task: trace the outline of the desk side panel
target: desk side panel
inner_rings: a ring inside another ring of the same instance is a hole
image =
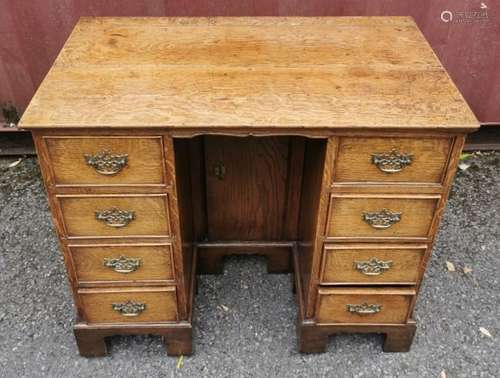
[[[319,274],[318,270],[321,251],[321,232],[326,221],[327,205],[327,191],[332,174],[330,161],[334,154],[335,144],[326,139],[307,139],[305,149],[304,167],[300,206],[299,237],[299,266],[305,309],[306,314],[301,314],[306,318],[310,318],[313,314]]]
[[[175,173],[178,213],[178,217],[180,228],[180,238],[182,242],[179,243],[182,251],[183,271],[185,290],[186,294],[191,292],[190,283],[193,281],[191,276],[193,269],[192,270],[193,252],[194,248],[193,243],[195,238],[194,233],[194,218],[192,186],[191,177],[193,173],[193,163],[190,154],[190,141],[186,139],[178,139],[173,142],[173,147],[175,163]],[[187,303],[188,314],[191,312],[189,300]]]

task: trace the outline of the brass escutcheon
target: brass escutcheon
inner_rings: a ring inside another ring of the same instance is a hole
[[[413,155],[399,152],[394,148],[390,152],[386,153],[374,153],[371,160],[374,165],[381,171],[388,174],[395,173],[402,171],[405,167],[410,165],[413,160]]]
[[[122,256],[117,257],[119,258],[104,258],[104,266],[108,267],[115,271],[115,272],[127,274],[136,271],[140,267],[141,263],[141,259],[139,258],[128,257]]]
[[[351,313],[354,313],[361,316],[366,315],[370,315],[375,314],[381,311],[382,307],[382,305],[376,304],[370,304],[370,305],[365,302],[366,303],[358,304],[359,305],[351,304],[347,304],[346,307],[347,311]]]
[[[135,211],[121,210],[117,208],[111,208],[111,209],[100,211],[95,211],[95,218],[100,221],[104,222],[108,226],[118,228],[124,227],[128,225],[131,221],[135,219]]]
[[[85,153],[84,158],[87,164],[88,165],[95,169],[96,172],[102,175],[114,175],[118,173],[127,165],[128,161],[128,154],[112,154],[106,150],[97,153],[96,155],[86,154]]]
[[[365,275],[370,276],[376,276],[380,275],[391,268],[393,266],[393,262],[389,260],[389,261],[378,260],[377,258],[372,258],[367,261],[355,261],[354,264],[356,270]]]
[[[135,317],[140,315],[146,308],[146,304],[144,303],[135,302],[128,300],[127,302],[121,303],[112,303],[112,308],[113,310],[118,312],[122,315],[128,317]]]
[[[216,177],[220,180],[224,180],[226,173],[226,169],[225,165],[221,162],[219,163],[213,167],[213,172]]]
[[[365,222],[371,226],[376,229],[385,229],[389,228],[396,223],[401,222],[402,212],[392,212],[387,209],[382,209],[381,211],[375,212],[362,212],[362,218]]]

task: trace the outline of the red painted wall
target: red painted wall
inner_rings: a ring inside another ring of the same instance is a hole
[[[484,123],[500,123],[500,0],[390,0],[191,0],[0,0],[0,103],[10,101],[23,111],[44,77],[73,27],[80,16],[297,16],[412,15],[480,121]],[[441,20],[442,11],[452,12],[443,14],[445,20],[453,19],[448,22]]]

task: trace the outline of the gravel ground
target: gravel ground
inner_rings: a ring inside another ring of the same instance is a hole
[[[201,276],[195,304],[195,356],[184,358],[182,367],[177,368],[178,358],[167,357],[158,336],[112,337],[109,358],[86,359],[79,357],[72,333],[74,310],[36,161],[32,158],[23,159],[16,167],[8,167],[14,159],[0,159],[0,376],[5,377],[156,377],[167,376],[268,377],[326,376],[357,377],[500,377],[500,283],[499,224],[500,154],[484,153],[468,158],[469,168],[458,173],[417,305],[415,315],[419,327],[410,353],[384,354],[381,350],[382,337],[377,335],[343,335],[330,338],[328,353],[317,355],[302,355],[297,352],[294,324],[296,311],[289,275],[269,275],[265,273],[265,260],[257,257],[234,257],[227,260],[223,276]],[[455,265],[456,271],[451,273],[446,267],[447,260]],[[481,332],[480,326],[489,331],[491,337]]]

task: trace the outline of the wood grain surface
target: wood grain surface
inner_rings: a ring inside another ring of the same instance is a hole
[[[78,292],[84,307],[85,320],[89,323],[112,323],[116,324],[123,323],[137,323],[172,322],[178,319],[177,313],[176,294],[175,287],[165,287],[163,288],[157,288],[97,289],[80,289]],[[112,308],[112,303],[125,303],[129,301],[145,304],[145,309],[140,315],[133,317],[124,316]]]
[[[370,128],[374,127],[427,129],[446,128],[475,129],[479,124],[411,18],[407,17],[333,18],[81,18],[25,113],[19,126],[24,128],[63,127],[169,127],[180,129],[187,127],[234,127],[249,126],[310,128],[327,127]]]
[[[331,195],[326,235],[333,238],[338,237],[362,238],[427,238],[429,234],[439,196],[417,197],[391,196],[355,197]],[[376,229],[362,219],[363,212],[379,212],[386,209],[394,213],[401,213],[401,220],[386,229]]]
[[[222,240],[280,240],[284,232],[285,206],[287,192],[289,141],[288,137],[247,138],[206,136],[205,143],[206,193],[207,202],[208,234],[209,240],[217,241]],[[215,171],[218,167],[225,170],[224,177],[217,177]]]
[[[127,282],[131,283],[153,281],[173,281],[174,276],[171,244],[144,245],[124,244],[114,245],[108,244],[106,245],[73,245],[69,246],[77,277],[78,283],[110,283]],[[136,270],[128,273],[117,272],[104,264],[105,259],[117,259],[122,257],[140,259],[140,265]]]
[[[364,244],[326,244],[324,248],[321,278],[321,284],[353,284],[357,283],[366,285],[377,284],[383,284],[387,285],[399,283],[400,284],[412,285],[416,284],[419,278],[421,264],[427,248],[426,245],[416,245]],[[367,262],[373,259],[380,261],[390,262],[390,269],[383,271],[378,275],[365,275],[356,269],[356,263],[363,262]]]
[[[500,124],[500,93],[497,89],[500,85],[500,75],[496,74],[500,53],[500,44],[494,42],[500,32],[500,25],[496,16],[500,13],[500,2],[476,0],[442,0],[398,1],[376,0],[319,0],[311,1],[281,0],[257,0],[236,2],[232,0],[200,0],[189,2],[182,0],[149,0],[143,3],[132,0],[67,0],[60,2],[3,1],[0,15],[0,29],[3,45],[0,58],[0,103],[11,101],[22,113],[50,68],[80,16],[144,16],[148,17],[185,16],[191,17],[208,16],[381,16],[412,16],[448,72],[481,122]],[[446,9],[455,15],[453,22],[443,22],[440,16]],[[460,22],[460,14],[474,15],[466,22]],[[483,17],[474,18],[478,13],[487,15]]]
[[[305,149],[303,185],[300,207],[299,240],[298,250],[300,275],[302,282],[298,285],[302,288],[306,318],[311,318],[314,314],[317,297],[317,286],[319,282],[319,273],[321,261],[321,253],[323,245],[326,220],[328,212],[329,196],[329,187],[332,179],[333,167],[332,163],[336,147],[333,138],[326,140],[308,140]]]
[[[167,195],[142,195],[136,196],[118,195],[104,196],[57,196],[61,209],[66,232],[68,237],[114,237],[147,236],[170,236],[169,216],[166,203]],[[109,226],[102,221],[96,219],[96,212],[108,210],[114,208],[125,211],[131,211],[135,212],[135,217],[128,225],[118,228]]]
[[[318,306],[316,318],[317,322],[321,324],[338,323],[393,324],[403,324],[407,322],[411,302],[415,293],[414,289],[360,288],[319,288]],[[364,303],[371,305],[375,304],[381,306],[380,312],[366,315],[360,315],[352,313],[347,310],[347,304],[360,305]]]
[[[334,172],[334,182],[402,182],[425,183],[441,183],[443,175],[447,162],[452,142],[452,138],[365,138],[345,137],[340,139]],[[393,150],[402,154],[411,155],[412,161],[410,165],[404,167],[400,172],[386,173],[380,170],[372,161],[372,155],[388,154]]]
[[[162,137],[89,137],[59,136],[61,137],[48,137],[44,138],[47,145],[56,185],[96,185],[100,186],[129,185],[158,185],[165,184],[163,170]],[[86,163],[85,155],[93,156],[104,151],[114,155],[127,155],[127,163],[116,175],[106,175],[100,174],[91,166]]]

